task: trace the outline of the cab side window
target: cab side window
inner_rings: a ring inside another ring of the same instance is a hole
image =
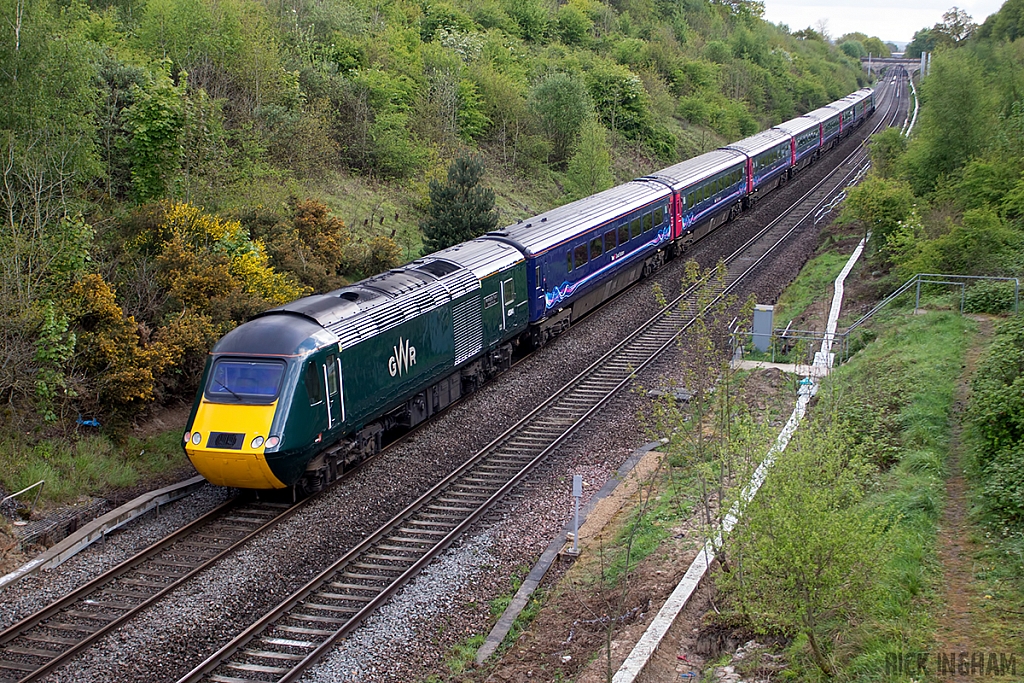
[[[323,400],[323,391],[322,376],[319,365],[316,361],[311,360],[305,371],[305,383],[309,401],[311,406],[320,404]]]
[[[330,396],[334,396],[338,394],[338,381],[336,356],[330,355],[327,360],[328,392]]]
[[[515,296],[514,280],[510,278],[502,282],[504,300],[506,304],[514,302]]]

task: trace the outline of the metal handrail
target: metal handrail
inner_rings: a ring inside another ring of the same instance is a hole
[[[40,480],[34,484],[4,498],[0,502],[0,507],[7,501],[15,498],[20,495],[29,491],[34,488],[39,487],[35,497],[29,509],[28,517],[31,517],[32,514],[40,496],[46,480]],[[16,526],[22,526],[27,525],[28,521],[19,520],[12,523]]]

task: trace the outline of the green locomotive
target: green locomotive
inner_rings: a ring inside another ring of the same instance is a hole
[[[214,484],[251,489],[280,489],[296,485],[307,493],[319,490],[351,464],[380,449],[383,434],[392,427],[411,427],[446,407],[511,364],[513,347],[528,328],[525,258],[516,248],[494,240],[473,240],[330,293],[311,296],[268,311],[228,333],[211,351],[184,438],[184,449],[198,472]]]

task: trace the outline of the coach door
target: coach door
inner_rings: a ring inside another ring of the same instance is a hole
[[[329,354],[322,368],[327,397],[328,428],[333,429],[345,421],[345,411],[342,388],[342,373],[340,357],[336,354]]]
[[[501,281],[500,293],[502,308],[502,330],[506,330],[510,318],[514,318],[515,314],[515,304],[514,281],[511,277]]]

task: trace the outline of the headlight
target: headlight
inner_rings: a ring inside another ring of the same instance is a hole
[[[198,446],[201,442],[202,438],[200,432],[196,432],[192,434],[191,440],[193,444]]]
[[[263,445],[265,439],[261,436],[256,436],[251,443],[251,447],[255,449]]]
[[[279,437],[275,436],[270,436],[266,441],[266,447],[271,448],[276,447],[280,442]]]

